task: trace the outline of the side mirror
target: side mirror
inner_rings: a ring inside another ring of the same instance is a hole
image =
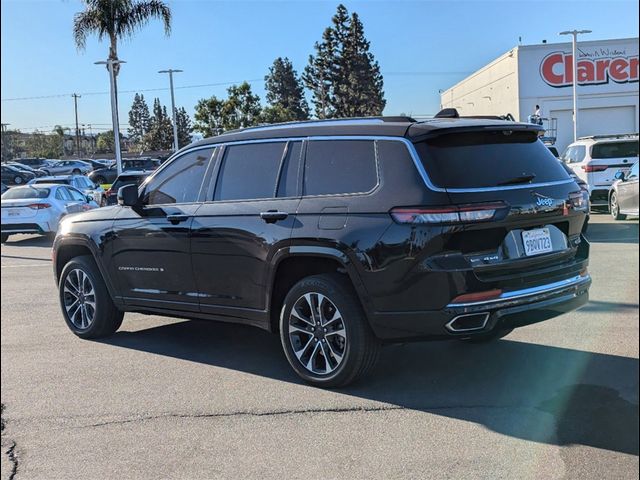
[[[119,188],[117,195],[117,200],[119,205],[124,206],[128,206],[132,207],[138,205],[138,186],[134,184],[130,184]]]
[[[94,199],[92,195],[86,195],[86,199],[87,203],[91,203]]]
[[[621,171],[619,171],[615,174],[615,178],[618,180],[620,180],[624,181],[625,179],[625,173]]]

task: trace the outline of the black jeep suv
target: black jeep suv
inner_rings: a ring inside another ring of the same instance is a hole
[[[249,324],[279,333],[288,362],[304,380],[325,387],[344,385],[366,373],[374,365],[380,344],[418,339],[458,339],[470,342],[501,338],[514,328],[554,317],[586,304],[591,280],[587,272],[589,244],[580,233],[588,209],[579,188],[539,139],[539,126],[498,120],[463,118],[438,118],[421,122],[395,117],[308,122],[252,128],[197,142],[178,152],[139,186],[129,184],[118,191],[118,205],[77,214],[63,221],[53,247],[54,269],[64,317],[69,328],[83,339],[114,334],[127,311],[195,319],[206,319]]]

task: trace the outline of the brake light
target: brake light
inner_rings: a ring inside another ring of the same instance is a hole
[[[479,222],[491,220],[495,218],[498,212],[506,210],[508,206],[502,202],[478,204],[438,207],[395,208],[391,210],[390,214],[395,221],[399,223],[434,224]]]
[[[450,303],[468,303],[485,301],[494,299],[499,297],[503,292],[500,288],[491,290],[480,292],[465,294],[455,297]]]
[[[578,210],[584,210],[588,209],[589,205],[589,197],[588,192],[581,191],[579,192],[573,192],[569,194],[569,204],[573,209]]]
[[[588,173],[605,171],[609,168],[608,165],[586,165],[581,167],[583,170]]]
[[[35,203],[33,204],[27,205],[27,207],[32,209],[37,210],[46,209],[51,207],[51,204],[45,203]]]

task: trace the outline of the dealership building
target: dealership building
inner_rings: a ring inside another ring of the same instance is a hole
[[[462,115],[504,115],[510,112],[517,120],[525,121],[534,113],[536,104],[540,106],[548,136],[556,137],[556,145],[561,152],[573,139],[572,107],[573,61],[571,43],[542,44],[518,46],[491,62],[452,87],[441,92],[441,108],[454,107]],[[592,41],[582,41],[580,36],[577,49],[578,55],[577,70],[578,84],[578,136],[603,134],[634,133],[639,131],[638,38]]]

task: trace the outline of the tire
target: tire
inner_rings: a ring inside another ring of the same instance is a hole
[[[5,233],[4,233],[0,235],[1,237],[1,243],[6,243],[9,237],[9,234]]]
[[[80,175],[81,173],[81,171],[80,170],[76,168],[77,169],[73,169],[72,172],[73,175]]]
[[[91,339],[109,336],[116,332],[123,322],[123,313],[116,308],[110,296],[103,279],[92,257],[88,256],[80,256],[74,258],[64,266],[59,283],[59,297],[63,316],[67,325],[72,332],[80,338]],[[84,285],[85,301],[83,315],[82,308],[73,309],[73,300],[78,298],[77,294],[67,293],[74,290],[78,292],[77,285]],[[94,294],[88,294],[90,287]],[[93,309],[93,316],[90,315]]]
[[[503,329],[501,330],[495,330],[490,332],[486,334],[481,334],[459,339],[462,341],[468,343],[478,344],[487,343],[498,340],[510,334],[514,329]]]
[[[322,274],[305,278],[294,285],[285,298],[280,317],[280,338],[287,360],[296,373],[304,380],[313,385],[326,388],[345,386],[366,375],[376,363],[380,345],[370,328],[368,322],[354,290],[347,278],[339,274]],[[311,314],[310,301],[316,308],[316,314]],[[295,306],[295,315],[292,314]]]
[[[609,209],[612,216],[614,220],[618,221],[619,220],[626,220],[626,215],[620,213],[619,206],[617,198],[617,194],[614,190],[610,195],[609,204]]]
[[[22,185],[24,182],[23,178],[20,176],[18,176],[16,175],[13,180],[14,184],[17,185]]]
[[[99,176],[95,178],[95,183],[99,184],[100,185],[105,184],[107,183],[106,178],[102,176]]]

